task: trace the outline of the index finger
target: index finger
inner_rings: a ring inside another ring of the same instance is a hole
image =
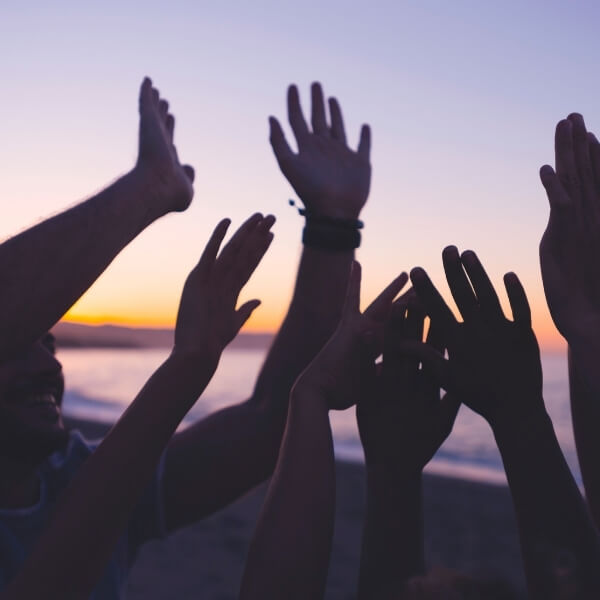
[[[481,314],[490,319],[494,320],[500,318],[505,318],[496,292],[483,266],[474,251],[468,250],[462,253],[461,259],[467,273],[471,282],[479,303]]]
[[[298,145],[300,148],[301,143],[309,134],[309,130],[303,115],[300,103],[299,95],[297,87],[295,85],[291,85],[288,89],[287,101],[288,107],[288,118],[296,139]]]
[[[438,322],[443,331],[447,331],[457,324],[456,319],[438,291],[433,284],[424,269],[417,267],[412,269],[410,276],[413,285],[421,302],[430,318]]]
[[[363,314],[368,317],[377,321],[383,321],[388,317],[394,299],[404,286],[408,280],[408,275],[403,272],[390,283],[376,298],[366,309]]]
[[[216,259],[220,246],[223,240],[231,221],[230,219],[224,219],[218,223],[205,247],[205,248],[195,269],[202,275],[206,275],[214,263]]]

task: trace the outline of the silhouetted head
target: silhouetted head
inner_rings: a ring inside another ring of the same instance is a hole
[[[412,578],[406,585],[401,595],[399,596],[400,600],[514,600],[514,594],[507,585],[501,582],[480,580],[446,568],[434,567],[426,575]]]
[[[25,351],[0,365],[0,457],[37,464],[54,452],[64,447],[68,439],[61,415],[61,406],[64,389],[64,382],[61,363],[55,358],[55,337],[48,333],[32,345]]]

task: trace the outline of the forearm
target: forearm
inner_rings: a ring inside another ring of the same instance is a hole
[[[600,582],[598,575],[600,564],[600,551],[598,538],[578,489],[561,452],[549,417],[544,413],[516,422],[507,421],[493,426],[494,433],[504,464],[515,508],[530,596],[534,598],[558,598],[561,587],[574,581],[582,597],[595,597],[600,591]]]
[[[167,211],[149,188],[148,178],[134,169],[92,198],[9,239],[0,246],[0,286],[2,293],[0,304],[1,326],[0,361],[32,343],[53,326],[106,268],[118,253],[149,224]]]
[[[572,352],[569,349],[569,376],[571,409],[574,433],[579,463],[586,494],[587,502],[597,527],[600,527],[600,438],[598,434],[598,426],[600,422],[600,390],[595,391],[581,371]]]
[[[125,527],[132,509],[152,477],[162,451],[181,420],[208,382],[214,369],[212,365],[200,365],[205,372],[199,377],[197,364],[194,379],[187,377],[191,367],[186,361],[171,356],[154,374],[93,455],[89,458],[65,491],[50,523],[9,590],[16,597],[41,597],[42,593],[47,597],[66,598],[83,598],[88,596]],[[178,394],[172,393],[176,385]]]
[[[284,426],[279,415],[274,415],[253,402],[245,402],[224,409],[212,414],[176,435],[168,446],[165,467],[165,504],[167,508],[167,527],[171,531],[196,521],[224,507],[270,476],[275,466]]]
[[[335,478],[333,446],[327,408],[323,400],[314,396],[292,398],[285,434],[277,466],[251,544],[243,577],[240,598],[244,599],[259,598],[263,600],[284,598],[305,600],[322,597],[324,593],[332,539],[335,498]]]
[[[281,427],[283,429],[289,394],[292,386],[299,375],[332,335],[338,323],[348,283],[350,269],[354,255],[354,251],[329,252],[304,246],[294,291],[288,312],[274,341],[259,375],[252,399],[272,411],[282,414]]]
[[[407,476],[391,465],[367,466],[367,510],[363,533],[358,598],[363,599],[377,598],[392,600],[396,598],[404,583],[413,576],[422,574],[424,569],[422,494],[421,472]]]

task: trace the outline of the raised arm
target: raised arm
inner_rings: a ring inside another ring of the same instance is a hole
[[[362,315],[359,310],[360,282],[360,266],[354,263],[341,321],[334,335],[296,382],[292,391],[286,429],[278,461],[249,551],[242,583],[240,599],[276,600],[283,598],[308,600],[322,598],[325,590],[334,521],[335,491],[334,454],[328,415],[328,409],[343,410],[355,403],[360,396],[361,390],[372,386],[375,373],[374,359],[381,350],[382,330],[394,298],[408,278],[403,274],[388,286]]]
[[[550,203],[550,215],[548,225],[540,243],[540,257],[545,293],[554,322],[569,344],[569,372],[571,405],[576,445],[588,503],[597,526],[600,526],[600,438],[597,433],[600,422],[600,271],[598,264],[600,245],[600,144],[592,133],[588,133],[581,115],[573,114],[557,124],[555,139],[556,172],[549,166],[542,167],[540,175]]]
[[[513,322],[505,318],[493,286],[476,255],[469,250],[460,257],[455,247],[448,247],[443,252],[444,266],[449,285],[464,322],[457,321],[423,270],[418,268],[410,272],[413,285],[434,324],[441,328],[449,354],[449,360],[431,348],[420,344],[406,343],[423,360],[430,362],[445,388],[454,393],[466,404],[485,418],[492,428],[504,463],[516,513],[529,592],[532,599],[591,598],[600,595],[600,547],[597,535],[580,494],[562,454],[542,398],[542,375],[538,345],[531,327],[531,314],[525,293],[515,273],[506,274],[504,280],[513,315]]]
[[[272,236],[269,230],[272,222],[256,214],[242,226],[217,257],[218,251],[229,224],[226,219],[217,226],[199,262],[187,279],[181,299],[175,334],[175,345],[169,357],[149,380],[131,405],[77,474],[64,493],[51,522],[18,575],[1,598],[48,598],[77,599],[89,596],[129,518],[132,509],[150,480],[163,450],[177,426],[211,379],[223,349],[233,338],[259,302],[254,299],[235,310],[238,294],[269,246]]]
[[[370,179],[369,148],[369,129],[364,125],[357,152],[347,145],[340,108],[335,98],[329,99],[330,125],[326,120],[323,94],[319,83],[312,86],[312,131],[305,122],[295,86],[290,87],[288,94],[289,119],[296,138],[298,153],[291,152],[277,119],[270,118],[271,142],[280,167],[307,209],[303,250],[294,293],[287,316],[269,352],[250,400],[212,415],[176,436],[169,448],[166,466],[167,521],[170,528],[180,527],[224,506],[269,476],[274,468],[285,425],[289,395],[293,382],[331,336],[338,323],[355,247],[360,239],[357,219],[368,195]]]
[[[184,211],[190,203],[193,193],[192,185],[194,174],[192,167],[180,165],[173,142],[174,118],[168,111],[168,103],[161,98],[149,79],[145,79],[140,90],[140,127],[138,160],[134,168],[97,195],[5,241],[0,247],[0,332],[0,362],[28,347],[53,326],[98,277],[125,246],[153,221],[171,211]]]
[[[358,598],[366,599],[396,600],[410,578],[424,574],[422,494],[422,470],[451,431],[459,405],[449,394],[440,399],[440,388],[425,364],[421,370],[418,362],[398,351],[398,345],[405,340],[422,341],[425,315],[412,289],[394,304],[391,318],[386,327],[382,367],[372,388],[367,390],[357,403],[357,421],[364,450],[367,473],[367,510],[363,533]],[[444,349],[434,329],[430,328],[426,343],[442,353]]]

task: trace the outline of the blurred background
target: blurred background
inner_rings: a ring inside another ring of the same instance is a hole
[[[449,243],[476,250],[505,301],[501,275],[512,269],[519,274],[529,295],[546,368],[547,398],[556,398],[555,416],[564,426],[563,443],[572,460],[563,346],[546,309],[539,269],[538,244],[547,220],[547,201],[537,175],[540,165],[553,162],[553,135],[556,122],[574,110],[583,113],[591,130],[600,129],[597,26],[600,6],[593,2],[315,2],[153,2],[101,2],[4,2],[0,11],[0,69],[3,85],[0,197],[3,203],[0,237],[4,238],[91,195],[134,165],[136,158],[138,89],[144,75],[150,75],[177,117],[176,142],[180,158],[196,168],[195,198],[189,211],[161,219],[134,241],[67,315],[67,320],[83,324],[111,323],[131,327],[172,327],[183,282],[216,222],[226,215],[237,225],[255,210],[276,214],[275,241],[243,295],[263,300],[245,331],[272,334],[280,324],[291,295],[299,253],[302,219],[287,203],[294,193],[278,170],[268,142],[267,116],[276,115],[287,128],[285,93],[289,82],[298,83],[305,112],[309,113],[309,84],[316,80],[341,101],[349,140],[355,146],[362,122],[372,126],[372,192],[362,216],[366,224],[358,257],[364,268],[363,303],[367,303],[397,272],[423,265],[450,301],[441,265],[441,249]],[[114,419],[161,359],[162,353],[117,350],[67,350],[60,353],[70,385],[65,409],[88,417]],[[214,384],[231,386],[220,395],[210,389],[198,415],[249,394],[267,342],[226,363]],[[501,471],[491,437],[476,415],[461,416],[456,453],[469,444],[470,466],[477,467],[477,456],[497,474]],[[352,418],[337,434],[338,449],[350,445],[349,455],[360,455]],[[117,390],[100,384],[98,372],[122,386]],[[117,377],[115,362],[129,366]],[[106,413],[99,402],[108,402],[113,408]]]

